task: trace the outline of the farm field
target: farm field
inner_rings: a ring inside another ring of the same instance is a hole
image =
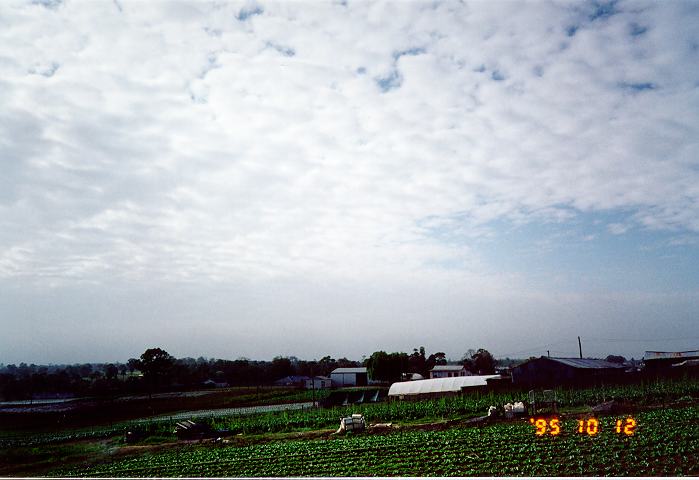
[[[419,401],[397,401],[339,407],[267,412],[268,405],[230,410],[203,409],[162,416],[68,428],[47,424],[40,428],[12,429],[0,421],[0,475],[42,476],[55,467],[67,465],[87,465],[86,474],[104,462],[117,463],[128,457],[134,462],[133,451],[143,452],[144,458],[154,449],[186,455],[197,450],[194,446],[183,447],[174,434],[175,421],[185,416],[206,422],[215,429],[228,431],[224,435],[241,450],[250,448],[252,453],[263,444],[279,449],[295,439],[304,438],[300,443],[309,443],[317,448],[324,443],[335,445],[344,441],[376,441],[329,436],[338,427],[339,417],[361,412],[369,423],[391,422],[402,427],[389,435],[369,434],[360,438],[386,437],[405,438],[407,449],[421,438],[413,430],[457,427],[453,431],[454,438],[443,438],[434,442],[445,444],[471,442],[473,427],[466,427],[468,419],[484,415],[488,407],[527,398],[524,392],[474,393],[459,396]],[[590,413],[590,406],[611,399],[621,400],[626,413],[641,415],[660,415],[667,406],[674,412],[685,411],[683,423],[697,430],[695,407],[699,404],[699,380],[695,378],[655,381],[633,385],[578,389],[561,389],[557,391],[561,411],[569,418],[574,414]],[[543,448],[544,443],[531,444],[531,426],[513,424],[484,427],[493,437],[480,433],[478,443],[503,451],[513,447],[503,447],[497,442],[514,443],[523,448]],[[206,445],[203,450],[218,451],[228,461],[242,465],[249,461],[233,453],[224,445]],[[124,442],[124,431],[136,429],[143,433],[143,439],[134,447]],[[585,448],[594,452],[596,446],[615,439],[602,435]],[[582,438],[565,439],[566,435],[552,440],[563,446],[572,441],[585,442]],[[640,425],[639,436],[627,441],[633,445],[648,431],[649,425]],[[672,425],[678,421],[672,415],[664,420],[666,425]],[[382,444],[372,444],[368,448],[378,451],[387,447]],[[682,439],[696,441],[686,436],[691,432],[679,431]],[[316,459],[320,469],[331,467]],[[439,455],[449,459],[451,454],[447,450]],[[684,464],[680,445],[678,461]],[[619,450],[618,454],[625,458],[628,452]],[[422,432],[431,435],[444,435],[438,432]],[[279,468],[293,468],[285,463]],[[522,432],[529,432],[523,437],[516,436]],[[318,469],[314,474],[326,475]],[[656,435],[669,434],[660,430]],[[672,437],[669,442],[675,442],[678,438]],[[542,451],[549,458],[553,454]],[[432,462],[422,459],[427,466]],[[474,450],[480,459],[483,455]],[[368,458],[365,462],[377,462]],[[581,448],[587,444],[574,445]],[[503,464],[497,467],[510,468]],[[325,442],[313,440],[323,438]]]
[[[633,436],[619,435],[613,430],[617,416],[600,417],[600,432],[593,437],[577,433],[577,420],[573,418],[561,420],[562,432],[559,436],[536,436],[527,418],[483,426],[452,428],[440,431],[409,430],[383,434],[363,434],[319,440],[272,442],[241,447],[215,444],[188,445],[99,464],[56,470],[50,474],[60,476],[143,477],[162,476],[393,476],[494,476],[582,475],[586,476],[699,475],[699,406],[661,409],[639,413],[635,417],[639,426]]]

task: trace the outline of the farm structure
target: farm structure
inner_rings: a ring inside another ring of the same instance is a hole
[[[333,387],[356,386],[367,386],[368,382],[368,377],[367,368],[363,367],[354,367],[352,368],[337,368],[331,372],[330,376]]]
[[[311,378],[307,376],[299,376],[293,375],[291,376],[284,377],[275,381],[274,385],[278,386],[282,386],[305,387],[306,383]]]
[[[388,393],[389,398],[402,399],[416,399],[426,397],[434,397],[452,395],[468,390],[480,388],[485,389],[488,385],[488,380],[501,378],[499,375],[486,375],[480,376],[470,375],[469,376],[438,378],[404,382],[397,382],[392,384]]]
[[[594,385],[604,381],[617,381],[624,377],[625,366],[597,359],[542,357],[535,359],[529,360],[515,367],[512,371],[512,383],[518,386],[552,386],[565,384],[570,385]]]
[[[331,388],[332,382],[329,377],[321,376],[317,376],[315,377],[309,378],[305,380],[305,389],[326,389]]]
[[[664,370],[668,370],[673,366],[680,364],[685,364],[682,366],[691,366],[691,363],[685,363],[684,362],[699,360],[699,350],[693,351],[664,352],[658,351],[646,351],[643,358],[644,368],[647,371],[656,372],[660,372]]]
[[[467,370],[464,366],[460,365],[437,365],[431,369],[429,373],[430,379],[439,378],[459,377],[464,376],[470,376],[473,374]]]
[[[363,389],[361,390],[337,390],[330,393],[327,397],[320,401],[320,405],[325,407],[356,405],[370,403],[376,403],[385,399],[385,390],[375,389]]]

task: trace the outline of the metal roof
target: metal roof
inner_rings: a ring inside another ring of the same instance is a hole
[[[553,357],[541,357],[570,366],[574,368],[592,369],[625,368],[623,365],[599,359],[562,358]]]
[[[484,376],[473,376],[453,377],[430,379],[402,382],[398,382],[391,385],[388,394],[390,396],[427,394],[433,393],[452,392],[460,392],[463,387],[487,386],[487,379],[494,378],[501,378],[500,375],[486,375]]]
[[[682,362],[675,364],[672,365],[672,367],[699,367],[699,359],[694,359],[690,360],[685,360]]]
[[[430,370],[433,371],[460,371],[465,368],[464,366],[460,365],[436,365]]]
[[[333,374],[348,374],[367,373],[367,368],[365,367],[353,367],[351,368],[337,368],[331,372],[331,376]]]
[[[662,359],[686,359],[699,358],[699,349],[694,351],[665,352],[659,351],[645,351],[643,359],[645,361],[649,360]]]

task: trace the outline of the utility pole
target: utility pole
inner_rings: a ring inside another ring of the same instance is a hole
[[[311,372],[312,390],[312,406],[315,407],[316,407],[315,395],[315,379],[314,370],[312,366],[311,368]]]
[[[312,403],[313,407],[316,407],[315,394],[315,377],[312,377]]]
[[[581,341],[580,336],[578,336],[579,350],[579,354],[581,360],[583,358],[582,354]]]

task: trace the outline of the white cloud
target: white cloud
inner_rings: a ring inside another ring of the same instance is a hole
[[[609,232],[615,235],[621,235],[625,233],[630,229],[629,225],[622,224],[618,223],[612,223],[607,226]]]
[[[288,264],[292,251],[311,252],[320,263],[346,258],[348,250],[386,259],[395,242],[410,246],[417,266],[431,255],[414,224],[427,216],[465,216],[478,224],[505,216],[520,219],[566,204],[586,211],[621,207],[638,209],[637,220],[648,226],[678,225],[696,231],[697,187],[695,165],[697,92],[686,83],[695,70],[663,75],[663,66],[678,64],[691,54],[681,47],[673,59],[661,48],[671,38],[680,45],[696,40],[681,14],[685,6],[622,5],[615,16],[585,23],[592,14],[569,6],[541,4],[504,16],[505,5],[362,4],[288,4],[250,5],[98,3],[88,6],[68,1],[54,8],[19,3],[6,14],[4,61],[6,77],[3,130],[10,141],[5,156],[22,186],[5,209],[43,210],[38,223],[44,230],[45,246],[29,235],[6,246],[23,245],[50,263],[51,235],[63,233],[65,248],[83,250],[86,229],[103,241],[112,237],[143,248],[168,242],[176,255],[212,253],[198,236],[223,249],[248,250],[252,264],[263,258]],[[401,77],[401,87],[382,93],[376,80],[394,71]],[[630,93],[617,86],[636,82],[658,85],[657,91]],[[633,39],[627,31],[631,22],[648,26],[646,33]],[[19,118],[25,123],[17,141],[11,130]],[[579,22],[575,36],[567,37],[565,26]],[[103,255],[120,255],[108,246]],[[21,134],[33,128],[32,141]]]
[[[527,292],[526,279],[490,270],[467,240],[494,233],[487,223],[505,218],[517,223],[567,221],[577,212],[605,212],[620,208],[634,213],[628,221],[645,228],[699,231],[697,35],[693,3],[618,3],[613,16],[596,18],[587,5],[567,3],[483,3],[364,2],[335,3],[67,2],[55,4],[4,3],[0,24],[0,277],[39,283],[109,282],[114,279],[219,282],[291,278],[394,282],[396,278],[414,278],[416,282],[455,282],[465,289]],[[462,236],[463,242],[445,242],[434,236],[429,223]],[[397,79],[384,93],[378,80]],[[608,225],[612,233],[621,233],[622,225]]]

